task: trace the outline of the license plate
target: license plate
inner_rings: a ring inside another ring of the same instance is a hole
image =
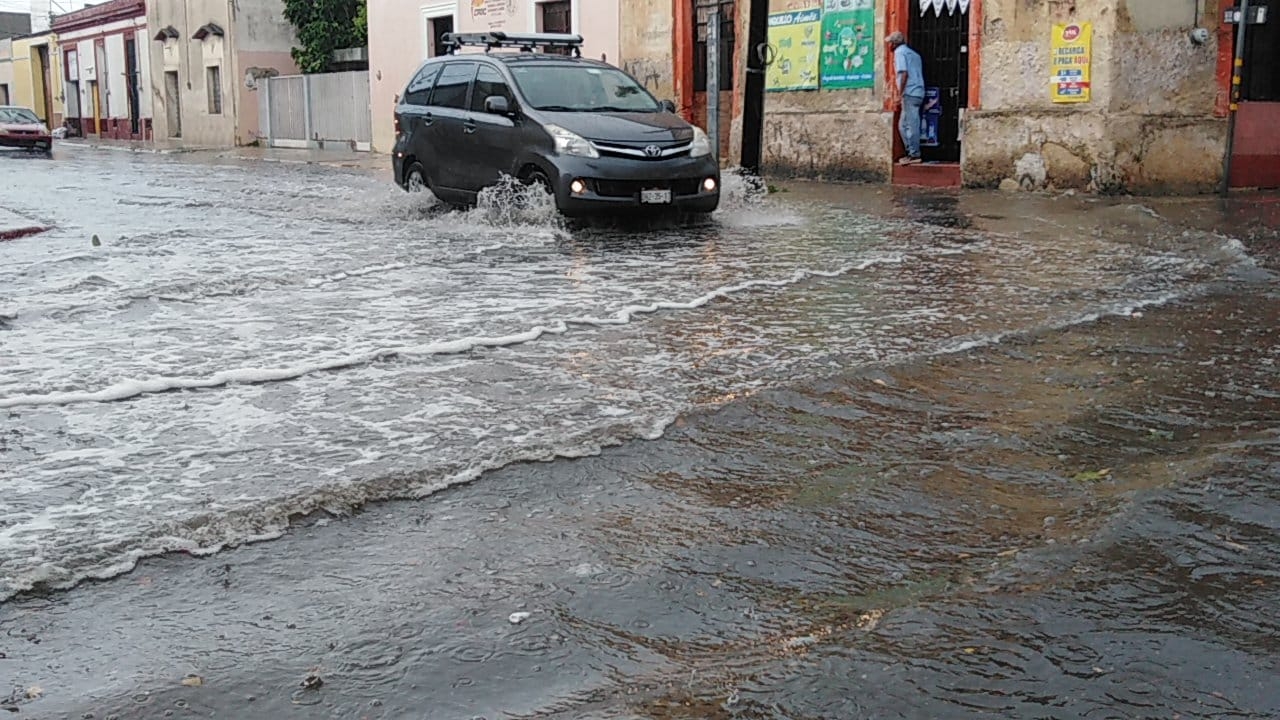
[[[647,189],[641,191],[641,202],[645,204],[667,204],[671,202],[671,191],[668,189]]]

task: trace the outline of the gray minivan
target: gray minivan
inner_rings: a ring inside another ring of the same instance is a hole
[[[719,204],[721,178],[716,154],[705,132],[681,118],[670,101],[659,102],[629,74],[607,63],[580,57],[581,36],[552,34],[520,34],[494,33],[445,35],[451,54],[427,60],[419,66],[396,103],[393,165],[396,182],[409,191],[428,189],[444,202],[473,205],[480,190],[499,183],[504,174],[548,189],[562,213],[570,216],[663,210],[699,214],[712,213]],[[458,53],[464,46],[483,46],[485,53]],[[535,52],[537,48],[572,51],[575,55]],[[517,49],[513,52],[491,52],[497,49]]]

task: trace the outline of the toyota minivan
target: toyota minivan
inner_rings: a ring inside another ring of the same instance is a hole
[[[474,205],[479,192],[509,176],[552,193],[559,211],[568,216],[663,210],[694,214],[711,213],[719,204],[721,179],[716,153],[704,131],[681,118],[670,101],[659,102],[639,82],[618,67],[580,57],[580,35],[539,34],[522,35],[495,33],[445,35],[451,53],[422,62],[397,100],[393,165],[396,182],[409,191],[428,189],[445,203]],[[466,46],[482,46],[485,52],[459,53]],[[535,51],[539,48],[572,51],[573,55]]]

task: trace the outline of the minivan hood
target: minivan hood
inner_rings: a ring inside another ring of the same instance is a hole
[[[689,142],[693,137],[693,129],[687,122],[677,115],[665,112],[596,113],[580,112],[552,112],[544,111],[539,114],[548,122],[558,125],[589,140],[611,143],[632,144]]]

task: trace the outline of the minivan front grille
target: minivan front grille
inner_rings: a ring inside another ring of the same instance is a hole
[[[688,178],[684,179],[641,181],[633,180],[594,180],[595,194],[605,197],[621,198],[638,196],[642,190],[655,189],[670,189],[674,196],[683,196],[696,195],[699,191],[701,179],[697,178]]]
[[[611,156],[645,160],[664,160],[687,156],[693,143],[685,143],[673,146],[664,146],[660,144],[638,146],[592,141],[595,148],[602,154]]]

